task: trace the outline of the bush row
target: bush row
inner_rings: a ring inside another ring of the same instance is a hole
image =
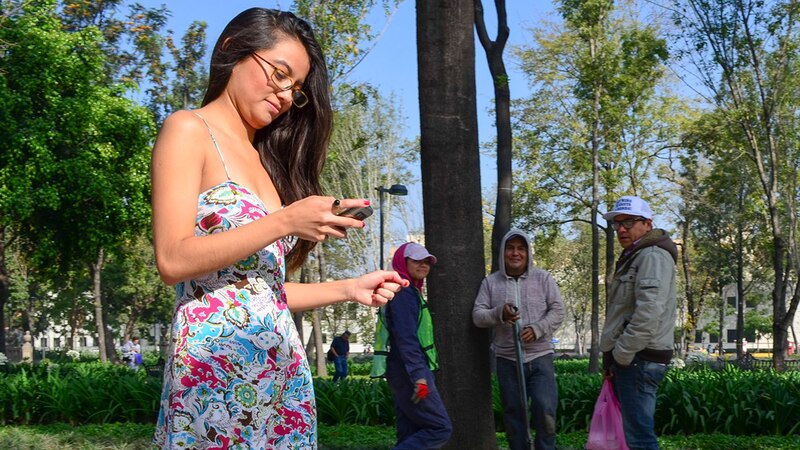
[[[800,435],[800,373],[793,371],[778,374],[772,371],[746,371],[727,367],[720,371],[671,369],[659,389],[656,416],[657,432],[666,435],[706,433],[721,433],[731,435]],[[143,371],[135,373],[124,367],[96,362],[54,365],[48,364],[20,367],[0,373],[0,424],[48,424],[52,423],[95,424],[120,422],[139,423],[154,423],[157,414],[161,385],[161,378],[149,376]],[[391,395],[385,380],[360,376],[352,376],[334,384],[329,377],[314,379],[319,420],[322,424],[394,425],[394,410]],[[586,361],[556,361],[559,387],[559,433],[583,432],[587,429],[602,379],[599,374],[586,374]],[[497,385],[493,380],[494,401],[493,406],[497,429],[502,431],[502,413]]]

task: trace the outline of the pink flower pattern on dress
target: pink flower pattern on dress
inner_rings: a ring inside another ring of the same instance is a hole
[[[312,379],[304,350],[287,305],[284,287],[285,272],[284,257],[293,243],[278,241],[229,267],[176,285],[177,297],[172,333],[171,355],[166,365],[160,409],[154,442],[159,448],[182,449],[316,449],[316,417]],[[226,231],[251,222],[269,214],[259,198],[229,179],[199,195],[195,235],[202,236]]]

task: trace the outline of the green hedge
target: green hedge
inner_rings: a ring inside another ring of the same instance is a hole
[[[744,371],[729,366],[722,370],[702,370],[671,369],[660,387],[656,415],[656,425],[659,435],[693,434],[760,435],[800,435],[800,372]],[[94,362],[7,367],[0,373],[0,424],[97,424],[118,422],[153,423],[157,414],[162,380],[141,371],[135,373],[123,366]],[[394,425],[394,409],[390,392],[384,380],[354,375],[334,384],[329,377],[314,379],[319,420],[322,424]],[[585,361],[556,361],[559,390],[559,433],[586,432],[602,380],[600,374],[587,374]],[[493,406],[497,428],[502,432],[502,416],[497,385],[493,380]],[[368,364],[354,366],[366,370]]]

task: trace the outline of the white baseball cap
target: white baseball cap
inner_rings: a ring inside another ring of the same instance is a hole
[[[633,216],[638,216],[647,219],[652,219],[652,212],[647,202],[636,196],[622,196],[616,203],[612,211],[607,212],[602,217],[607,220],[612,220],[615,216],[623,214]]]
[[[412,243],[408,243],[404,250],[404,257],[410,258],[416,261],[421,261],[429,258],[432,264],[437,264],[437,258],[429,252],[426,248],[419,244],[411,242]]]

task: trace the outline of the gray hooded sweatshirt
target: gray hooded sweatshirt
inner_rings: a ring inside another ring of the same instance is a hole
[[[510,303],[518,306],[520,315],[520,330],[531,326],[537,338],[532,342],[523,343],[524,358],[526,362],[554,352],[552,342],[552,334],[564,320],[565,310],[558,286],[549,272],[533,267],[530,241],[525,233],[520,230],[512,229],[504,236],[499,249],[499,270],[492,273],[483,280],[474,304],[472,315],[474,325],[484,328],[493,327],[493,335],[492,348],[497,356],[516,361],[516,356],[513,323],[503,323],[502,316],[504,305]],[[506,242],[513,237],[522,237],[527,244],[528,261],[526,273],[515,278],[506,274],[504,253]]]

